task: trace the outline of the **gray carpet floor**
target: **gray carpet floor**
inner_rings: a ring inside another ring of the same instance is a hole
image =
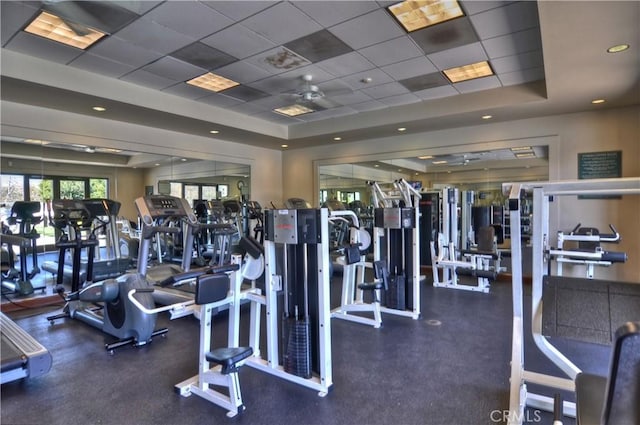
[[[196,396],[185,398],[174,392],[174,385],[196,374],[199,322],[191,317],[170,321],[163,314],[157,324],[170,328],[166,338],[158,338],[146,347],[123,347],[110,356],[104,349],[105,335],[93,328],[74,320],[59,321],[53,326],[44,318],[58,308],[9,315],[51,351],[53,358],[53,369],[42,377],[8,383],[1,387],[1,423],[6,424],[256,424],[484,424],[501,423],[502,411],[508,409],[512,313],[510,284],[494,283],[490,295],[432,287],[427,279],[422,285],[422,316],[419,320],[383,315],[383,326],[379,329],[339,320],[332,320],[332,350],[333,386],[327,397],[319,397],[316,392],[245,366],[240,371],[241,388],[246,410],[235,418],[227,418],[223,409]],[[585,371],[606,374],[610,347],[559,339],[556,344]],[[529,337],[526,358],[528,370],[560,373],[535,350]],[[222,312],[214,320],[214,340],[216,345],[226,345],[226,316]],[[529,411],[530,423],[552,423],[551,415]],[[334,278],[332,285],[332,306],[337,305],[341,285],[340,278]],[[245,305],[242,318],[243,337],[246,333],[248,312]]]

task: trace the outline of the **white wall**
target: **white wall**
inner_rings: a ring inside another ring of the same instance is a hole
[[[283,153],[283,194],[285,198],[295,196],[318,202],[318,190],[317,167],[321,165],[439,154],[522,146],[549,145],[549,180],[577,180],[577,154],[585,152],[623,150],[622,177],[640,177],[640,106],[626,108],[595,111],[506,122],[489,123],[477,126],[438,131],[387,138],[300,149],[291,149]],[[574,197],[554,203],[551,208],[550,227],[553,236],[558,229],[571,230],[578,222],[607,231],[609,222],[614,224],[623,236],[621,244],[608,246],[610,250],[627,252],[630,260],[625,264],[599,269],[595,277],[640,282],[640,196],[634,195],[618,200],[578,200]]]

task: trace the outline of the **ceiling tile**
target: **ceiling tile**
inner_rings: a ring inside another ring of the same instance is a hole
[[[377,44],[360,50],[361,54],[370,61],[379,67],[403,61],[420,56],[424,54],[421,49],[416,46],[412,39],[407,36],[403,36],[398,38]]]
[[[178,81],[186,81],[203,74],[207,72],[207,70],[187,63],[169,56],[166,56],[142,68],[144,70],[163,77]]]
[[[531,68],[503,74],[500,74],[498,77],[504,86],[507,86],[525,83],[535,81],[542,80],[545,78],[544,67],[538,67],[536,68]]]
[[[409,34],[427,55],[428,54],[477,42],[478,38],[468,17],[461,17],[443,23],[419,30],[413,32]]]
[[[281,46],[258,54],[243,60],[272,74],[277,74],[311,64],[308,60]]]
[[[257,32],[277,44],[282,44],[323,29],[318,24],[309,18],[309,17],[291,4],[283,2],[250,17],[243,21],[243,25]]]
[[[507,34],[512,33],[539,26],[537,6],[537,2],[533,1],[521,1],[474,15],[469,18],[471,21],[478,35],[482,40]]]
[[[1,42],[3,47],[9,40],[11,36],[18,31],[29,21],[34,17],[39,9],[31,4],[23,2],[18,2],[0,1],[0,20]]]
[[[135,67],[139,67],[154,61],[161,57],[161,53],[156,52],[137,46],[115,36],[110,36],[91,47],[90,52],[105,58]]]
[[[495,76],[490,76],[453,84],[454,87],[461,93],[466,93],[497,88],[501,86],[500,80]]]
[[[121,80],[160,90],[176,84],[177,81],[160,76],[146,71],[141,69],[138,69],[120,78]]]
[[[301,120],[295,117],[290,117],[274,112],[271,110],[254,115],[254,117],[271,122],[275,123],[284,124],[291,124],[303,122]]]
[[[250,83],[248,85],[259,90],[269,93],[273,94],[277,94],[285,92],[291,92],[297,89],[302,83],[301,81],[289,78],[282,78],[279,76],[271,76],[261,80]]]
[[[265,108],[250,102],[240,104],[229,107],[230,110],[240,113],[251,115],[259,114],[268,110]]]
[[[398,81],[401,84],[411,92],[415,92],[431,88],[450,84],[448,81],[440,72],[435,72],[429,74],[421,75]]]
[[[509,56],[495,59],[491,61],[492,67],[497,74],[501,74],[529,68],[541,67],[543,63],[542,51],[537,51],[529,52],[517,55]]]
[[[318,62],[350,52],[352,49],[329,31],[322,30],[300,38],[285,44],[285,47],[313,62]]]
[[[363,112],[375,110],[386,108],[388,106],[383,103],[377,100],[370,100],[372,101],[362,102],[364,103],[353,104],[349,105],[351,108],[360,112]]]
[[[299,118],[303,120],[308,122],[331,118],[334,117],[350,115],[358,113],[356,112],[358,111],[346,106],[341,107],[323,110],[316,112],[299,116]]]
[[[379,9],[375,11],[358,17],[332,27],[329,30],[353,48],[358,49],[399,37],[405,34],[401,28],[385,10]]]
[[[121,7],[115,2],[81,1],[43,1],[43,8],[49,11],[57,16],[65,18],[72,22],[90,27],[109,34],[113,34],[140,16],[128,9]]]
[[[339,77],[371,69],[373,69],[375,66],[360,54],[356,52],[352,52],[317,63],[316,65],[335,76]]]
[[[253,1],[246,0],[240,1],[236,0],[230,1],[221,1],[216,0],[212,1],[202,1],[202,3],[216,10],[235,21],[238,21],[246,18],[272,6],[278,3],[277,1],[269,1],[265,0]]]
[[[374,1],[336,1],[331,3],[331,7],[327,7],[326,1],[297,1],[292,3],[307,14],[324,27],[330,27],[339,23],[374,10],[379,7]]]
[[[212,35],[201,40],[202,43],[206,44],[240,59],[243,59],[272,48],[276,46],[276,44],[253,31],[240,24],[236,24],[226,28]]]
[[[197,99],[197,101],[211,105],[221,107],[228,107],[242,103],[242,101],[229,97],[219,93],[213,93]],[[207,93],[211,93],[210,91],[202,89]]]
[[[232,20],[213,9],[199,2],[193,1],[167,1],[146,14],[145,18],[153,20],[155,22],[196,39],[204,37],[233,24]]]
[[[412,59],[385,66],[381,68],[388,75],[397,80],[401,80],[420,75],[428,74],[437,71],[436,67],[424,56],[420,56]]]
[[[72,61],[69,65],[81,69],[110,77],[119,77],[129,72],[133,71],[136,67],[129,66],[122,63],[113,61],[89,53],[85,53]]]
[[[209,70],[215,69],[236,61],[237,59],[234,57],[207,45],[199,42],[196,42],[171,53],[171,56],[196,66]]]
[[[454,87],[450,85],[445,85],[447,86],[442,86],[423,90],[415,92],[413,94],[424,100],[429,100],[458,95],[459,93]]]
[[[159,53],[167,54],[194,42],[194,39],[142,17],[115,34],[120,38],[124,40]]]
[[[11,50],[37,57],[54,62],[65,64],[71,61],[83,53],[82,50],[24,32],[20,30],[5,47]]]
[[[488,60],[488,58],[480,42],[474,43],[443,51],[434,53],[427,56],[430,61],[435,65],[438,70],[443,70],[451,68]]]
[[[248,86],[240,86],[233,87],[224,91],[224,95],[240,100],[247,102],[270,96],[266,93]]]
[[[467,16],[473,15],[492,9],[505,6],[507,4],[511,2],[503,0],[488,1],[480,0],[472,0],[470,1],[463,1],[461,4]]]
[[[217,69],[214,71],[217,74],[233,80],[242,84],[246,84],[269,77],[271,74],[266,71],[251,64],[245,61],[238,61]]]
[[[117,2],[120,6],[125,8],[139,15],[143,15],[144,14],[155,7],[163,1],[143,0],[134,1],[122,0],[118,0]]]
[[[163,92],[182,97],[194,100],[208,95],[210,92],[184,82],[180,82],[162,90]]]
[[[392,78],[381,70],[379,69],[374,69],[350,75],[342,78],[342,80],[351,86],[352,88],[357,89],[368,88],[374,86],[383,84],[393,82]],[[367,83],[361,81],[366,78],[371,78],[371,82]]]
[[[271,111],[271,110],[287,105],[291,105],[295,103],[295,99],[292,99],[291,96],[287,96],[281,95],[283,96],[272,96],[256,100],[252,102],[252,104],[266,109]]]
[[[331,99],[343,105],[351,105],[366,102],[372,100],[371,97],[359,91],[341,95],[331,95]]]
[[[481,41],[490,59],[506,56],[509,56],[530,51],[541,50],[542,46],[539,27],[503,36]]]
[[[379,99],[381,102],[388,106],[397,106],[409,104],[419,102],[422,100],[413,94],[408,94],[402,94]]]
[[[361,91],[375,99],[379,99],[391,96],[408,93],[408,90],[402,85],[396,82],[391,82],[384,84],[380,85],[363,89]]]

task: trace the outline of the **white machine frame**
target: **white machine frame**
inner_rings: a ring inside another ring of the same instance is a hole
[[[510,223],[520,223],[520,198],[522,190],[533,191],[533,226],[532,243],[533,247],[532,266],[532,307],[531,327],[533,339],[539,350],[559,368],[569,378],[564,378],[526,370],[524,355],[525,351],[523,305],[522,256],[522,247],[520,226],[513,226],[511,231],[513,323],[510,387],[509,424],[522,424],[525,406],[550,411],[554,411],[554,398],[528,392],[527,384],[535,384],[567,391],[575,391],[575,376],[582,371],[554,346],[542,333],[542,298],[543,278],[547,273],[547,258],[544,253],[549,251],[549,198],[553,196],[582,195],[620,195],[640,193],[640,178],[633,178],[576,180],[556,182],[504,183],[502,192],[509,195]],[[563,406],[564,415],[574,417],[576,413],[575,403],[564,401]]]
[[[265,239],[264,243],[265,257],[265,295],[260,294],[260,290],[246,291],[243,296],[251,302],[250,313],[250,345],[254,351],[254,355],[246,360],[246,365],[302,386],[318,391],[318,396],[325,397],[333,384],[332,377],[331,325],[330,298],[329,253],[328,208],[320,208],[320,228],[321,240],[317,254],[317,268],[318,286],[315,296],[318,304],[318,323],[314,323],[318,330],[318,340],[319,372],[308,379],[287,372],[279,362],[280,333],[278,331],[278,292],[282,290],[282,276],[277,273],[276,264],[276,242]],[[261,356],[260,347],[261,309],[264,304],[266,311],[266,358]]]
[[[374,301],[370,302],[365,302],[364,297],[364,291],[358,288],[359,284],[364,283],[365,279],[365,269],[373,267],[371,263],[365,261],[365,256],[361,255],[359,263],[347,264],[345,256],[338,257],[337,262],[343,266],[343,278],[341,296],[341,305],[331,311],[331,318],[340,319],[373,326],[375,328],[379,328],[382,322],[380,303],[380,290],[375,290]],[[330,219],[344,219],[343,216],[348,216],[351,220],[353,227],[350,228],[350,236],[349,240],[350,244],[357,245],[362,251],[369,246],[360,246],[361,242],[367,243],[361,240],[362,232],[367,232],[363,229],[360,229],[359,220],[355,212],[348,210],[330,211]],[[373,312],[373,318],[366,317],[352,313],[360,313]]]
[[[459,189],[449,187],[442,189],[440,198],[441,224],[442,232],[438,232],[437,241],[437,255],[436,251],[436,241],[431,241],[430,248],[432,263],[433,286],[438,287],[486,293],[490,292],[490,283],[487,277],[477,276],[477,285],[460,284],[456,268],[462,268],[474,271],[490,271],[492,256],[476,253],[468,253],[462,254],[468,261],[461,259],[455,246],[455,241],[460,240],[460,246],[464,247],[473,243],[474,238],[471,221],[471,206],[473,202],[473,191],[462,191],[461,213],[462,231],[458,239],[458,215],[457,208],[459,197]],[[496,272],[501,271],[499,261],[494,261]],[[440,268],[442,272],[442,279],[440,279]]]
[[[420,272],[420,231],[419,220],[420,216],[419,205],[421,197],[421,193],[402,178],[393,182],[391,188],[385,192],[377,182],[369,182],[372,191],[373,203],[374,207],[389,208],[394,208],[399,205],[399,201],[403,201],[406,208],[411,208],[413,211],[413,218],[415,225],[411,230],[412,236],[412,247],[411,251],[412,261],[412,269],[407,271],[411,273],[413,283],[412,291],[413,305],[411,309],[403,310],[394,309],[383,306],[379,307],[381,313],[389,314],[411,318],[414,320],[419,320],[421,313],[420,286],[421,279]],[[373,226],[373,245],[374,261],[382,260],[382,249],[387,250],[385,258],[390,258],[389,245],[385,246],[380,242],[386,233],[386,229]]]

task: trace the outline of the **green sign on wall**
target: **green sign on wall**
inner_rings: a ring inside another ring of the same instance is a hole
[[[618,178],[622,177],[622,151],[605,151],[601,152],[578,153],[578,179],[584,179],[611,178]],[[621,196],[613,195],[579,195],[577,199],[619,199]]]
[[[622,177],[622,151],[607,151],[603,152],[598,152],[578,153],[578,178],[581,179],[606,178],[617,178]]]

